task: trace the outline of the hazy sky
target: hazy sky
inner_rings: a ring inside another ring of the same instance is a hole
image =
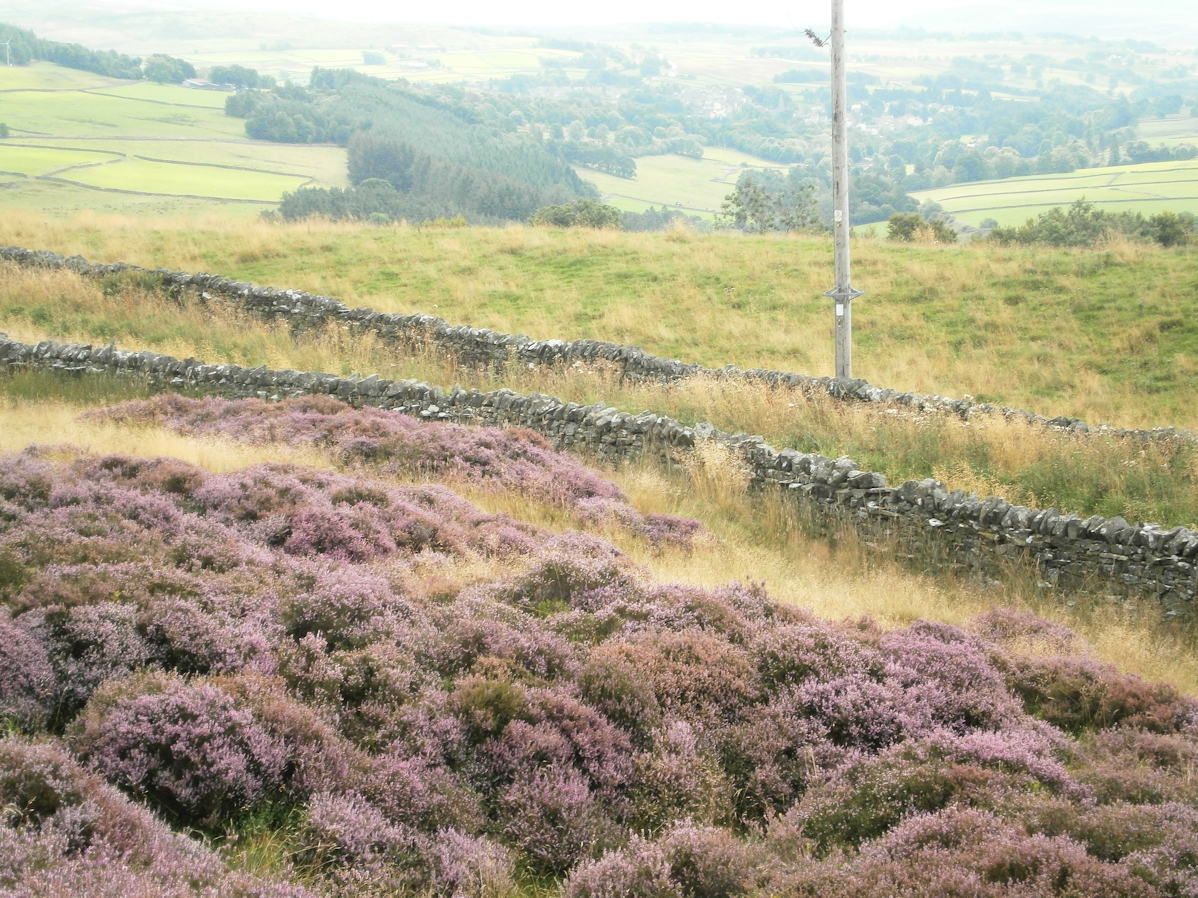
[[[89,5],[103,6],[113,3],[151,7],[181,6],[295,13],[348,20],[532,27],[600,25],[629,22],[700,22],[748,24],[788,28],[829,22],[831,0],[754,0],[748,3],[719,0],[607,0],[587,2],[572,0],[442,0],[438,2],[403,0],[217,0],[90,0]],[[1193,0],[1155,0],[1150,6],[1119,0],[872,0],[845,0],[848,29],[906,24],[936,30],[961,31],[1063,31],[1084,36],[1136,37],[1189,47],[1198,46],[1198,3]]]
[[[629,22],[708,22],[752,24],[786,27],[791,23],[828,21],[831,0],[794,0],[787,2],[772,0],[742,3],[715,0],[607,0],[586,3],[543,0],[447,0],[437,3],[387,0],[341,0],[331,5],[325,0],[192,0],[188,5],[291,12],[358,20],[431,22],[451,24],[484,24],[517,26],[603,24]],[[965,9],[971,5],[963,0],[907,0],[899,5],[890,0],[846,0],[846,15],[860,23],[885,24],[913,14],[945,7]],[[147,6],[161,5],[149,0],[143,3]]]

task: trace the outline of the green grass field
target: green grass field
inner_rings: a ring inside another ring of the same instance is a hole
[[[603,195],[604,201],[628,211],[642,211],[650,206],[669,206],[688,213],[709,217],[718,212],[725,197],[733,190],[740,173],[746,169],[784,168],[727,148],[705,147],[702,160],[676,155],[645,156],[637,159],[637,176],[633,179],[625,179],[579,167],[575,169],[581,177],[596,184]]]
[[[160,195],[194,196],[215,199],[235,199],[274,203],[282,193],[305,185],[308,180],[296,176],[238,170],[184,163],[154,161],[130,157],[117,164],[74,169],[59,175],[63,180],[103,189],[127,190]]]
[[[1050,208],[1066,205],[1082,198],[1108,211],[1134,211],[1149,214],[1163,211],[1198,212],[1198,159],[1186,162],[1165,162],[1082,170],[1064,175],[1049,175],[962,184],[912,194],[921,201],[934,201],[959,220],[978,227],[985,218],[992,218],[1005,226],[1021,224],[1024,220]]]
[[[32,177],[42,176],[58,170],[80,165],[110,162],[120,157],[110,153],[99,152],[92,150],[46,148],[48,147],[0,143],[0,171]]]
[[[167,215],[216,211],[237,216],[261,210],[261,204],[277,202],[284,192],[309,184],[343,187],[346,183],[345,150],[338,147],[277,144],[247,139],[242,121],[223,115],[226,95],[146,82],[121,82],[42,63],[27,67],[0,67],[0,119],[11,127],[11,137],[0,142],[0,172],[26,175],[25,179],[8,178],[9,187],[0,194],[0,209],[41,209],[54,216],[90,209],[98,212]],[[36,180],[53,174],[55,181]]]
[[[117,86],[97,89],[93,93],[136,100],[164,103],[178,106],[223,110],[228,93],[221,91],[198,90],[171,84],[159,84],[147,81],[131,83],[123,83]]]

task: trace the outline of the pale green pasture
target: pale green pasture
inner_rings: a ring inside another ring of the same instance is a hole
[[[160,162],[129,158],[117,164],[79,169],[65,173],[60,177],[87,186],[175,196],[189,196],[241,200],[278,201],[284,192],[293,190],[307,183],[306,178],[289,175],[244,171],[207,166]]]
[[[90,150],[106,150],[132,157],[139,156],[175,162],[232,166],[311,179],[324,186],[347,186],[346,151],[342,147],[284,144],[246,140],[178,140],[164,139],[147,141],[87,141],[86,148]],[[63,145],[73,145],[68,139]]]
[[[114,155],[79,149],[51,149],[15,144],[0,144],[0,171],[17,173],[33,177],[43,175],[73,165],[104,162],[113,159]]]
[[[628,180],[582,168],[575,169],[581,177],[594,182],[604,196],[604,200],[621,208],[639,211],[643,207],[664,205],[680,209],[689,213],[713,214],[719,211],[725,197],[733,190],[736,180],[744,169],[740,162],[747,162],[754,168],[775,167],[747,155],[723,148],[704,148],[713,155],[699,160],[672,154],[668,155],[641,157],[637,159],[637,178]]]
[[[201,107],[223,111],[226,98],[231,94],[219,91],[193,89],[171,84],[159,84],[149,81],[142,81],[104,89],[95,92],[107,96],[115,96],[135,100],[143,100],[189,107]]]
[[[1137,124],[1137,133],[1139,137],[1153,145],[1162,143],[1168,146],[1174,146],[1185,143],[1198,144],[1198,118],[1192,117],[1173,116],[1163,119],[1155,119],[1143,120]]]
[[[122,86],[128,82],[91,73],[67,68],[44,62],[36,62],[26,66],[0,66],[0,91],[17,90],[72,90]],[[0,98],[0,110],[4,101]]]
[[[198,220],[208,216],[247,218],[259,215],[264,208],[261,204],[244,202],[155,195],[140,195],[102,191],[61,182],[30,179],[13,182],[0,191],[0,218],[6,210],[33,210],[42,218],[69,218],[85,213],[136,217],[149,223],[158,218],[175,220],[180,216]]]
[[[0,95],[0,121],[4,121],[12,128],[61,137],[244,137],[244,122],[225,116],[221,110],[174,107],[83,92],[46,93],[42,92],[20,92]]]
[[[1198,160],[1184,163],[1168,162],[1085,170],[1069,174],[1019,178],[959,185],[913,194],[918,200],[933,200],[958,219],[976,226],[985,218],[993,218],[1003,225],[1021,224],[1025,219],[1053,207],[1068,205],[1080,199],[1097,204],[1109,211],[1130,211],[1148,214],[1165,211],[1182,212],[1198,212]]]

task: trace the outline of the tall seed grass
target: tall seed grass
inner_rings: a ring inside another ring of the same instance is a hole
[[[678,233],[640,234],[524,228],[421,229],[318,222],[271,224],[259,221],[130,219],[85,215],[57,222],[18,212],[0,221],[0,241],[105,259],[219,273],[260,283],[305,289],[383,310],[438,314],[450,321],[540,337],[594,337],[643,346],[655,353],[721,367],[729,363],[819,374],[832,372],[831,318],[823,292],[831,285],[831,246],[825,238]],[[868,292],[855,304],[855,373],[876,384],[926,393],[969,394],[986,401],[1124,426],[1198,426],[1192,396],[1198,385],[1198,298],[1194,292],[1198,258],[1193,252],[1115,241],[1094,251],[1031,247],[901,245],[862,237],[854,245],[855,282]]]

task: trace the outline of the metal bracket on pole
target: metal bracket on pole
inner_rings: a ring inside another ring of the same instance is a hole
[[[860,290],[850,287],[847,291],[834,289],[826,292],[822,295],[833,298],[836,302],[836,317],[839,319],[844,317],[844,307],[851,303],[853,299],[864,294],[865,291]]]

